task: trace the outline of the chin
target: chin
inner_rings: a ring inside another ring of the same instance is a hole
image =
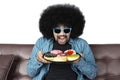
[[[66,43],[66,42],[57,42],[61,45],[67,44]]]
[[[66,43],[59,43],[60,45],[64,45]]]

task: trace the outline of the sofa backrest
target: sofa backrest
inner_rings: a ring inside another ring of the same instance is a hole
[[[96,61],[96,62],[98,66],[98,73],[96,79],[97,80],[120,80],[120,44],[91,44],[91,48],[94,54]]]
[[[30,45],[26,44],[28,45],[24,44],[26,45],[22,44],[0,44],[0,55],[15,55],[15,58],[14,63],[11,70],[9,75],[7,76],[9,77],[8,80],[32,80],[27,74],[26,70],[26,66],[30,56],[32,49],[33,45]]]
[[[120,78],[120,68],[119,70],[120,66],[120,44],[90,44],[90,46],[92,50],[96,60],[96,62],[98,66],[98,72],[97,76],[95,80],[119,80]],[[10,73],[9,78],[11,80],[31,80],[31,79],[27,74],[26,70],[26,66],[30,56],[33,46],[33,44],[0,44],[0,55],[15,55],[15,59],[14,64],[12,67],[11,72],[10,70],[11,75]]]

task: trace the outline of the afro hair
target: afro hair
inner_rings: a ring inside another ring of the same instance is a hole
[[[71,27],[72,28],[71,35],[70,37],[72,38],[76,38],[82,34],[83,32],[84,27],[85,23],[85,21],[84,17],[82,13],[79,9],[79,8],[74,5],[66,4],[57,4],[59,5],[54,5],[50,6],[46,9],[44,10],[42,14],[40,19],[39,20],[39,29],[41,33],[42,33],[44,37],[48,38],[48,39],[53,37],[53,33],[52,30],[55,26],[56,28],[58,24],[62,24],[68,27]]]

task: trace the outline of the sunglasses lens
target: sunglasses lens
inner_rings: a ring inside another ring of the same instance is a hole
[[[60,33],[62,31],[59,29],[54,29],[55,34],[56,33]]]
[[[71,31],[69,27],[68,29],[64,29],[64,33],[69,33]]]

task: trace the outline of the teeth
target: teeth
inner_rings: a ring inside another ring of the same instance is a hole
[[[62,39],[66,37],[60,37]]]
[[[62,39],[66,38],[66,36],[60,36],[57,38]]]

